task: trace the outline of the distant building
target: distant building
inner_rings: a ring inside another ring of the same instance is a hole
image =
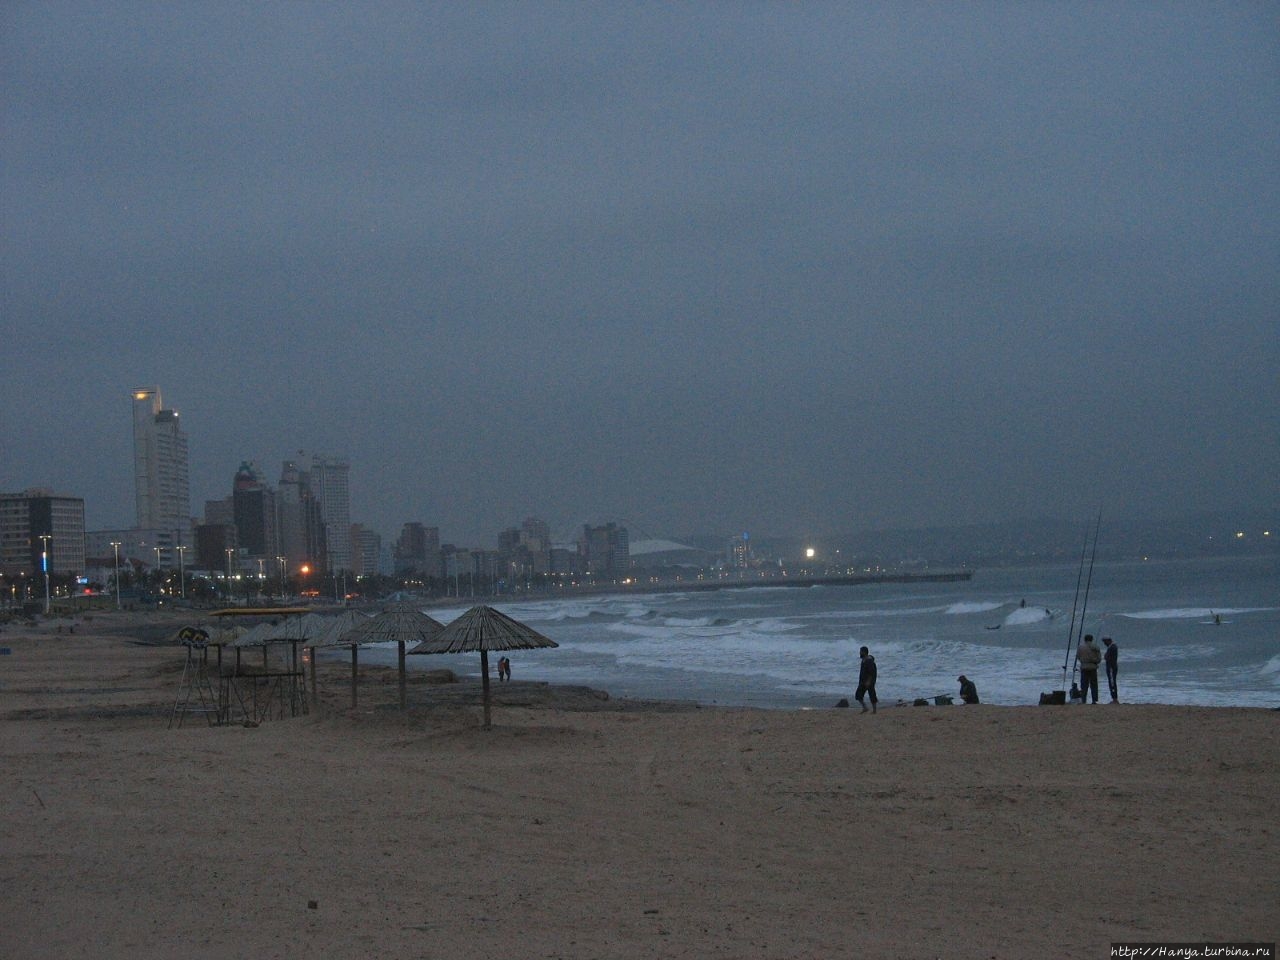
[[[545,521],[530,517],[522,522],[520,543],[527,551],[532,563],[532,569],[535,574],[544,574],[550,572],[550,553],[552,545],[549,527]]]
[[[345,460],[328,458],[317,455],[312,457],[309,482],[312,491],[319,502],[321,513],[324,519],[327,554],[327,560],[322,568],[332,571],[352,570],[352,547],[350,537],[349,463]]]
[[[195,530],[195,566],[199,569],[210,571],[226,571],[229,566],[239,570],[238,547],[235,524],[208,523],[198,525]],[[230,563],[227,551],[231,552]]]
[[[394,570],[397,575],[411,574],[416,573],[425,578],[438,579],[444,574],[441,558],[441,547],[438,527],[428,527],[419,522],[409,522],[404,524],[394,549]]]
[[[273,559],[280,555],[277,533],[275,492],[263,480],[260,473],[254,465],[246,461],[242,463],[234,478],[232,499],[237,542],[246,557],[252,559]]]
[[[323,561],[328,555],[328,532],[320,501],[311,487],[311,473],[301,469],[295,460],[283,462],[280,482],[277,489],[278,537],[280,551],[291,567],[307,563],[323,569],[325,565]]]
[[[0,494],[0,573],[7,575],[40,575],[44,573],[82,575],[85,569],[84,499],[56,494],[46,489],[32,488],[20,493]]]
[[[169,529],[151,529],[129,528],[124,529],[88,531],[85,536],[86,556],[95,560],[103,560],[109,557],[114,561],[117,548],[111,544],[118,543],[120,565],[130,564],[136,568],[154,568],[158,566],[177,570],[182,561],[189,563],[193,560],[192,552],[184,552],[180,561],[176,530]]]
[[[377,575],[382,572],[380,560],[382,551],[382,540],[379,534],[358,524],[351,524],[351,539],[353,550],[353,572],[357,577]]]
[[[631,542],[629,546],[629,556],[632,569],[641,568],[651,571],[677,567],[698,568],[710,565],[714,559],[711,553],[696,547],[664,539],[651,539]]]
[[[567,547],[559,547],[553,546],[549,552],[549,574],[560,576],[567,576],[576,575],[582,572],[583,559],[581,554]]]
[[[629,537],[627,529],[611,522],[601,526],[584,525],[582,539],[579,545],[579,550],[584,559],[587,572],[595,576],[616,576],[626,571],[630,567],[629,548]]]
[[[204,519],[205,524],[222,524],[234,526],[234,503],[233,498],[227,497],[220,500],[210,500],[205,502]]]
[[[510,578],[518,581],[536,574],[544,574],[550,571],[550,555],[551,547],[549,529],[545,522],[534,518],[526,518],[519,528],[513,527],[505,529],[498,534],[498,549],[499,565],[502,571],[501,578]]]
[[[181,428],[178,411],[163,408],[159,387],[138,388],[132,392],[133,412],[134,464],[138,530],[174,531],[173,545],[191,545],[191,525],[187,436]],[[176,558],[169,556],[165,558],[171,562]]]

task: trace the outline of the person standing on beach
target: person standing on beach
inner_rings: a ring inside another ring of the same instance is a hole
[[[1098,668],[1102,658],[1101,652],[1095,644],[1093,636],[1086,634],[1077,651],[1077,660],[1080,670],[1080,681],[1081,703],[1087,703],[1090,692],[1092,693],[1092,703],[1098,704]]]
[[[870,655],[868,647],[863,646],[859,649],[861,659],[858,685],[855,696],[862,707],[862,714],[868,711],[864,698],[869,694],[871,705],[871,712],[876,713],[878,701],[875,687],[877,676],[877,670],[874,657]]]
[[[980,702],[975,683],[964,675],[957,677],[960,684],[960,697],[963,704],[977,704]]]
[[[1104,660],[1107,680],[1112,703],[1118,703],[1118,688],[1117,684],[1118,662],[1118,646],[1110,637],[1104,637],[1102,641],[1105,647]]]

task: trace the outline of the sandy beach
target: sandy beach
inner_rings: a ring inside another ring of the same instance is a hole
[[[1280,934],[1280,713],[1268,710],[1161,706],[884,708],[874,717],[849,710],[779,712],[623,702],[591,691],[517,682],[495,688],[494,729],[482,730],[478,682],[409,685],[410,711],[399,712],[394,671],[362,667],[359,709],[350,710],[348,664],[322,663],[319,707],[298,718],[213,727],[197,716],[167,730],[184,658],[183,648],[130,642],[180,621],[110,613],[79,623],[74,634],[8,625],[0,634],[0,717],[0,955],[6,958],[223,957],[547,958],[1107,957],[1112,941],[1275,941]]]

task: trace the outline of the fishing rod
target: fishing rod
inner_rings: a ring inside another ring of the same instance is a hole
[[[1101,517],[1101,510],[1099,510],[1094,533],[1093,546],[1086,583],[1081,613],[1081,619],[1079,631],[1077,638],[1077,645],[1083,636],[1094,565],[1096,556]]]
[[[1081,583],[1084,576],[1085,557],[1089,544],[1088,532],[1086,527],[1086,534],[1082,549],[1078,573],[1075,595],[1073,600],[1072,613],[1068,634],[1068,643],[1062,671],[1062,678],[1061,685],[1064,693],[1066,689],[1066,681],[1075,632],[1076,617],[1079,600]]]
[[[1075,604],[1073,600],[1073,612],[1071,624],[1069,628],[1068,643],[1064,660],[1062,686],[1065,691],[1068,666],[1071,662],[1072,647],[1078,648],[1083,636],[1094,565],[1096,561],[1097,548],[1100,530],[1101,510],[1099,510],[1092,537],[1093,541],[1091,549],[1083,601],[1080,612],[1079,629],[1075,625]],[[1085,547],[1082,551],[1081,566],[1078,575],[1076,596],[1079,600],[1080,581],[1084,574],[1084,554],[1089,548],[1089,536],[1086,532]]]

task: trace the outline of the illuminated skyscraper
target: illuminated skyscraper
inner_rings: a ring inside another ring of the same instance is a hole
[[[325,528],[325,536],[328,553],[328,569],[332,571],[354,570],[351,536],[350,503],[348,482],[349,464],[346,460],[328,458],[314,455],[309,473],[310,489],[319,502]]]
[[[172,533],[180,544],[190,544],[190,505],[187,437],[180,427],[178,411],[163,409],[159,387],[137,389],[132,393],[137,528]]]
[[[278,527],[279,548],[291,568],[297,568],[306,563],[321,568],[325,567],[324,559],[327,555],[325,526],[320,504],[310,487],[310,474],[300,468],[295,460],[284,461],[277,493]]]

